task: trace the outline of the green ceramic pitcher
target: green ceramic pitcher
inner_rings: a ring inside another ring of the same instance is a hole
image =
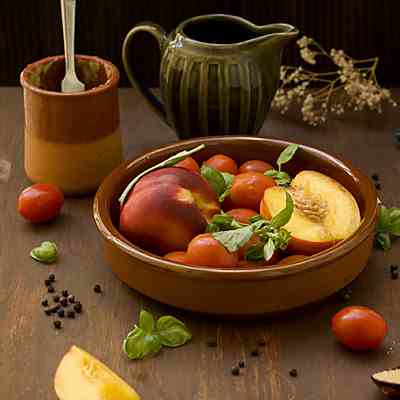
[[[148,103],[177,133],[180,138],[226,134],[257,134],[264,121],[277,88],[279,80],[282,52],[286,44],[298,35],[298,30],[290,25],[280,23],[262,26],[255,25],[237,16],[216,14],[195,17],[184,21],[168,36],[159,25],[152,23],[143,23],[136,26],[127,34],[123,46],[123,61],[126,72],[133,86],[142,93]],[[143,62],[141,56],[131,51],[131,43],[137,33],[145,31],[154,36],[158,42],[161,53],[160,75],[161,101],[146,87],[135,71],[135,65]]]

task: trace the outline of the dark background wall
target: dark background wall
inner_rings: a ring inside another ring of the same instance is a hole
[[[167,30],[171,30],[183,20],[195,15],[220,12],[240,15],[259,24],[274,22],[286,22],[297,26],[303,34],[314,37],[327,48],[342,48],[356,58],[364,58],[378,55],[380,59],[379,78],[385,85],[400,86],[400,68],[397,62],[400,58],[400,0],[180,0],[77,0],[78,5],[77,18],[77,51],[83,54],[94,54],[113,61],[121,69],[121,45],[125,35],[133,25],[144,20],[151,20],[160,24]],[[20,70],[28,63],[48,55],[63,53],[63,46],[59,2],[55,0],[0,0],[0,85],[17,85]],[[138,48],[137,63],[143,75],[151,85],[157,85],[157,67],[158,57],[150,39],[143,37]],[[287,61],[294,61],[294,46],[286,52]],[[123,73],[122,85],[128,84]]]

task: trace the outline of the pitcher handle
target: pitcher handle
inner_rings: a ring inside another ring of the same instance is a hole
[[[128,55],[132,39],[133,39],[135,34],[139,32],[146,32],[152,35],[158,42],[160,52],[162,49],[163,45],[167,39],[166,34],[163,28],[157,24],[149,22],[149,23],[146,22],[135,26],[126,36],[123,44],[122,55],[124,68],[130,82],[143,96],[148,103],[165,122],[167,122],[165,107],[162,103],[150,90],[136,74],[131,67]]]

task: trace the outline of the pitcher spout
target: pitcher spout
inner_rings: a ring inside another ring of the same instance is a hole
[[[281,23],[276,23],[263,26],[258,26],[257,29],[259,36],[256,40],[257,44],[264,43],[265,47],[269,47],[273,44],[283,49],[287,43],[296,38],[299,32],[297,28],[289,24]]]

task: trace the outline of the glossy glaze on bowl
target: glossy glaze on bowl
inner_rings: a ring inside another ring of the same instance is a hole
[[[293,176],[302,169],[314,169],[328,175],[343,184],[355,197],[359,205],[362,217],[361,226],[352,237],[313,257],[289,266],[226,270],[188,266],[167,261],[135,246],[117,231],[118,211],[118,197],[131,178],[151,166],[184,149],[189,149],[204,142],[207,148],[194,157],[200,162],[217,153],[223,153],[232,157],[240,163],[250,159],[276,160],[279,154],[289,143],[284,141],[247,137],[214,137],[184,141],[157,149],[131,161],[127,161],[117,168],[104,181],[97,193],[94,204],[94,215],[97,226],[104,240],[106,259],[119,278],[138,291],[159,301],[188,310],[235,317],[251,316],[287,310],[318,301],[336,292],[354,280],[365,267],[372,250],[377,212],[377,198],[375,189],[369,178],[350,164],[313,148],[301,146],[293,161],[285,169]]]

